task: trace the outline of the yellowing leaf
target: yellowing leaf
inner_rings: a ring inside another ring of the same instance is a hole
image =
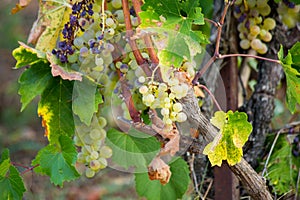
[[[69,18],[71,12],[71,8],[70,10],[71,5],[67,4],[66,1],[60,0],[53,1],[49,1],[44,1],[40,2],[39,14],[38,18],[31,31],[29,38],[30,42],[34,42],[37,41],[36,45],[36,49],[44,52],[51,51],[56,45],[57,39],[59,38],[62,29],[64,25]]]
[[[252,126],[247,120],[247,115],[244,113],[228,111],[226,114],[222,111],[217,111],[212,119],[211,118],[211,123],[220,129],[219,135],[215,138],[213,142],[209,143],[205,148],[203,154],[207,155],[213,167],[215,165],[221,166],[223,160],[227,160],[229,165],[234,165],[240,162],[241,158],[243,154],[242,149],[243,146],[247,140],[252,130]]]

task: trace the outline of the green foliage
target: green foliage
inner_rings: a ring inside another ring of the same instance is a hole
[[[33,170],[37,173],[49,176],[51,182],[62,187],[64,181],[70,181],[76,179],[81,175],[75,170],[75,164],[77,156],[77,152],[72,140],[72,139],[64,135],[58,137],[58,142],[54,144],[50,144],[39,151],[38,155],[36,157],[32,162],[33,166],[38,164],[40,165]]]
[[[50,69],[49,64],[41,62],[37,62],[39,63],[32,64],[30,68],[25,70],[22,74],[19,79],[20,88],[19,89],[19,93],[21,96],[21,101],[22,105],[21,110],[22,112],[26,107],[36,96],[41,95],[47,86],[51,78],[52,78]]]
[[[129,130],[128,134],[118,131],[114,129],[110,129],[107,133],[107,137],[106,144],[112,148],[113,152],[112,160],[119,165],[127,169],[130,167],[135,167],[135,172],[142,172],[147,171],[147,166],[156,155],[160,148],[160,143],[154,137],[150,137],[147,135],[134,129]]]
[[[267,176],[273,186],[278,194],[283,194],[287,192],[287,191],[294,190],[296,189],[296,185],[298,174],[298,172],[300,168],[300,159],[292,155],[292,146],[289,142],[287,136],[282,136],[280,136],[275,146],[276,151],[271,155],[267,168],[268,171]],[[291,135],[288,136],[289,138]]]
[[[17,169],[11,164],[8,149],[5,149],[2,153],[2,154],[0,162],[0,199],[6,199],[21,200],[23,196],[23,194],[26,190],[22,179]]]
[[[221,166],[223,160],[227,160],[229,165],[234,165],[240,162],[241,158],[243,154],[242,147],[246,142],[252,130],[251,124],[247,121],[247,117],[246,113],[235,111],[237,112],[228,111],[226,114],[222,111],[217,111],[214,116],[211,120],[211,123],[217,127],[220,131],[218,137],[217,135],[214,141],[208,144],[204,149],[203,154],[207,155],[213,167],[215,165]]]
[[[42,123],[45,129],[45,134],[50,142],[52,144],[56,143],[61,135],[66,135],[70,137],[74,135],[74,124],[72,108],[72,98],[73,82],[69,81],[65,81],[57,77],[58,78],[52,78],[49,82],[46,88],[41,95],[41,99],[38,106],[38,112],[39,116],[42,116],[43,123]]]
[[[84,77],[82,81],[75,81],[74,85],[73,94],[73,100],[72,109],[74,113],[75,114],[79,116],[80,120],[86,124],[86,125],[90,125],[91,120],[94,113],[97,112],[98,108],[98,104],[103,102],[102,97],[99,93],[97,89],[97,85],[89,80],[85,78]]]
[[[16,60],[17,62],[15,66],[16,69],[30,65],[31,65],[42,62],[47,63],[47,62],[45,59],[45,53],[43,53],[35,49],[29,47],[22,43],[19,44],[21,45],[17,48],[13,50],[12,54]]]
[[[197,47],[201,43],[208,43],[208,41],[201,31],[197,31],[192,29],[192,25],[204,25],[204,17],[201,12],[201,8],[198,1],[183,1],[185,2],[169,0],[165,1],[152,1],[148,0],[142,7],[144,11],[139,14],[141,19],[141,23],[140,27],[149,29],[151,27],[155,27],[155,32],[167,32],[168,34],[166,42],[166,47],[158,53],[158,56],[162,65],[168,66],[171,64],[175,66],[175,67],[179,67],[185,59],[191,60],[191,54],[196,54],[201,52],[201,47]],[[156,28],[159,26],[161,28]]]
[[[296,104],[300,104],[300,42],[297,42],[288,52],[287,56],[284,58],[283,48],[281,45],[281,48],[279,52],[278,51],[278,56],[280,60],[285,73],[287,82],[287,86],[286,97],[289,110],[293,113],[295,112]]]
[[[169,200],[178,199],[182,198],[188,187],[190,179],[189,176],[189,171],[188,166],[185,161],[181,158],[176,157],[170,163],[170,169],[172,173],[170,180],[166,185],[162,185],[158,180],[150,180],[147,173],[136,173],[135,175],[136,189],[139,195],[145,197],[149,200]]]

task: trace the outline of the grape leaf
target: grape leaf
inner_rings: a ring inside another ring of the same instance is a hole
[[[156,29],[163,29],[163,32],[168,34],[167,46],[157,53],[161,64],[166,65],[170,63],[176,67],[179,67],[183,61],[186,59],[190,60],[190,56],[201,52],[201,48],[198,43],[209,43],[205,35],[203,35],[201,31],[196,31],[192,30],[192,25],[204,25],[204,17],[199,6],[199,1],[188,1],[168,0],[164,1],[154,0],[149,0],[145,2],[142,8],[145,11],[138,13],[141,19],[141,23],[140,28],[147,28],[147,31],[151,27],[160,27]]]
[[[19,42],[20,46],[17,48],[13,50],[12,55],[13,55],[17,62],[15,66],[16,69],[41,62],[48,63],[48,61],[44,58],[46,58],[46,54],[26,45],[25,43]]]
[[[66,135],[71,137],[74,133],[74,123],[72,109],[72,100],[73,82],[63,80],[59,78],[52,78],[44,91],[41,96],[41,99],[38,105],[38,115],[42,117],[42,124],[45,129],[45,134],[50,142],[51,144],[56,143],[60,135]]]
[[[296,190],[295,186],[296,186],[297,179],[298,175],[298,171],[300,167],[300,160],[292,155],[292,146],[288,141],[286,137],[287,136],[280,136],[275,146],[276,151],[272,154],[270,158],[270,162],[268,164],[268,171],[267,175],[272,185],[275,189],[278,194],[283,194],[291,190]]]
[[[19,91],[18,92],[21,96],[21,101],[22,105],[21,110],[22,112],[26,107],[35,97],[39,95],[44,91],[48,84],[48,81],[52,78],[50,70],[49,64],[41,62],[33,64],[29,69],[25,70],[20,77],[18,81],[20,85]]]
[[[76,71],[69,69],[67,68],[69,67],[63,67],[58,65],[57,62],[58,58],[57,60],[56,56],[51,53],[47,53],[47,58],[50,63],[51,71],[51,72],[54,77],[59,76],[64,80],[75,80],[82,81],[82,74]]]
[[[97,89],[97,85],[86,78],[85,78],[81,81],[83,82],[75,81],[73,92],[73,102],[72,107],[74,114],[78,115],[81,121],[85,123],[86,125],[90,125],[90,123],[94,113],[98,110],[98,106],[94,105],[102,102],[98,100],[102,100],[102,97],[96,96],[98,93]]]
[[[65,23],[69,20],[69,16],[71,12],[70,6],[66,1],[62,0],[51,0],[49,1],[43,1],[40,3],[38,20],[36,24],[34,26],[34,30],[31,30],[31,33],[36,33],[35,29],[41,29],[44,31],[40,34],[36,36],[39,38],[37,38],[32,39],[37,41],[36,45],[36,49],[37,49],[44,52],[51,51],[56,45],[57,39],[61,33],[61,31]],[[43,27],[45,28],[40,28]]]
[[[286,76],[287,84],[286,98],[289,111],[290,110],[293,114],[295,111],[297,102],[299,105],[300,103],[300,42],[297,42],[288,52],[288,54],[284,59],[284,55],[282,45],[280,50],[278,53],[278,57],[284,70]]]
[[[135,167],[135,172],[143,172],[147,171],[147,166],[157,154],[160,148],[160,143],[153,137],[151,137],[134,129],[129,130],[128,134],[118,131],[114,129],[110,129],[107,134],[106,144],[111,147],[113,151],[112,160],[114,162],[118,165],[127,169],[130,167]]]
[[[145,197],[149,200],[169,200],[178,199],[182,198],[188,187],[190,179],[188,166],[185,161],[181,158],[175,158],[170,164],[170,169],[172,173],[170,180],[166,185],[162,185],[158,180],[151,181],[148,176],[148,173],[136,173],[135,178],[136,190],[139,195]]]
[[[36,165],[38,164],[40,165],[33,170],[38,173],[47,175],[50,177],[50,181],[56,185],[63,186],[63,181],[70,181],[76,179],[81,175],[77,171],[75,167],[77,156],[77,152],[72,139],[65,135],[61,135],[58,139],[58,143],[54,144],[50,144],[39,151],[38,155],[36,157],[32,162],[32,165]]]
[[[204,149],[203,154],[207,155],[213,167],[215,165],[221,166],[223,160],[227,160],[229,165],[234,165],[240,161],[243,154],[242,147],[246,142],[252,130],[252,126],[247,120],[247,116],[245,113],[228,111],[226,114],[222,111],[217,111],[214,116],[211,120],[211,123],[220,129],[219,135],[215,138],[213,142],[209,143]]]
[[[25,191],[26,191],[23,180],[22,179],[18,171],[15,167],[11,165],[9,156],[9,152],[7,148],[6,150],[3,151],[0,163],[0,199],[6,199],[21,200]]]

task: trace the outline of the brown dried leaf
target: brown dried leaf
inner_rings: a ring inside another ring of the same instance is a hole
[[[168,183],[170,179],[171,175],[170,167],[159,157],[155,157],[152,161],[148,167],[148,175],[150,180],[159,180],[162,185],[164,185]]]
[[[19,4],[18,2],[14,8],[12,8],[11,13],[11,14],[15,14],[24,8],[28,6],[31,1],[32,0],[19,0]]]
[[[75,80],[82,81],[82,74],[78,72],[74,71],[67,71],[62,67],[56,64],[53,57],[54,55],[50,54],[52,53],[47,53],[47,58],[50,63],[51,68],[52,66],[51,72],[54,77],[57,76],[62,76],[60,77],[64,80]]]
[[[180,141],[180,135],[175,124],[173,124],[173,129],[165,134],[166,137],[164,137],[169,139],[169,140],[161,150],[160,154],[158,155],[162,155],[171,154],[169,155],[174,156],[179,149]]]
[[[34,23],[32,27],[29,35],[27,41],[27,43],[31,43],[31,44],[35,45],[42,34],[45,30],[46,29],[46,25],[42,24],[40,21],[40,19],[37,19]]]

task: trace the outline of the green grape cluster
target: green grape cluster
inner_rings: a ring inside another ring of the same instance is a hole
[[[266,43],[272,41],[272,35],[270,31],[274,29],[276,25],[276,21],[273,18],[267,17],[271,12],[271,8],[268,4],[268,0],[249,0],[245,1],[239,0],[235,2],[234,16],[236,17],[239,23],[237,28],[239,32],[240,43],[240,47],[245,50],[250,48],[255,50],[258,54],[263,54],[267,53],[268,48]]]
[[[295,5],[295,3],[293,3],[287,0],[283,0],[285,1],[279,2],[278,6],[277,11],[282,22],[288,29],[293,28],[297,25],[298,22],[300,22],[300,5]]]
[[[94,115],[90,126],[83,124],[76,126],[76,131],[75,135],[74,140],[76,146],[81,147],[81,151],[78,154],[77,162],[81,163],[86,165],[85,173],[87,177],[91,178],[99,171],[107,166],[107,159],[112,156],[112,152],[111,148],[105,145],[106,131],[104,129],[107,123],[105,118],[101,117],[97,117],[97,115]]]
[[[144,76],[140,76],[138,79],[140,83],[144,83],[139,87],[139,91],[142,96],[142,101],[145,105],[151,109],[160,109],[160,113],[163,121],[167,127],[172,127],[172,123],[177,122],[183,122],[187,120],[187,115],[183,112],[183,108],[182,104],[177,101],[187,96],[190,86],[186,81],[182,79],[182,74],[187,75],[186,71],[182,72],[174,69],[172,75],[163,73],[164,82],[159,83],[155,81],[151,78],[145,78]],[[194,66],[189,64],[183,64],[184,68],[189,70],[192,75],[195,72],[191,70],[189,66]]]

